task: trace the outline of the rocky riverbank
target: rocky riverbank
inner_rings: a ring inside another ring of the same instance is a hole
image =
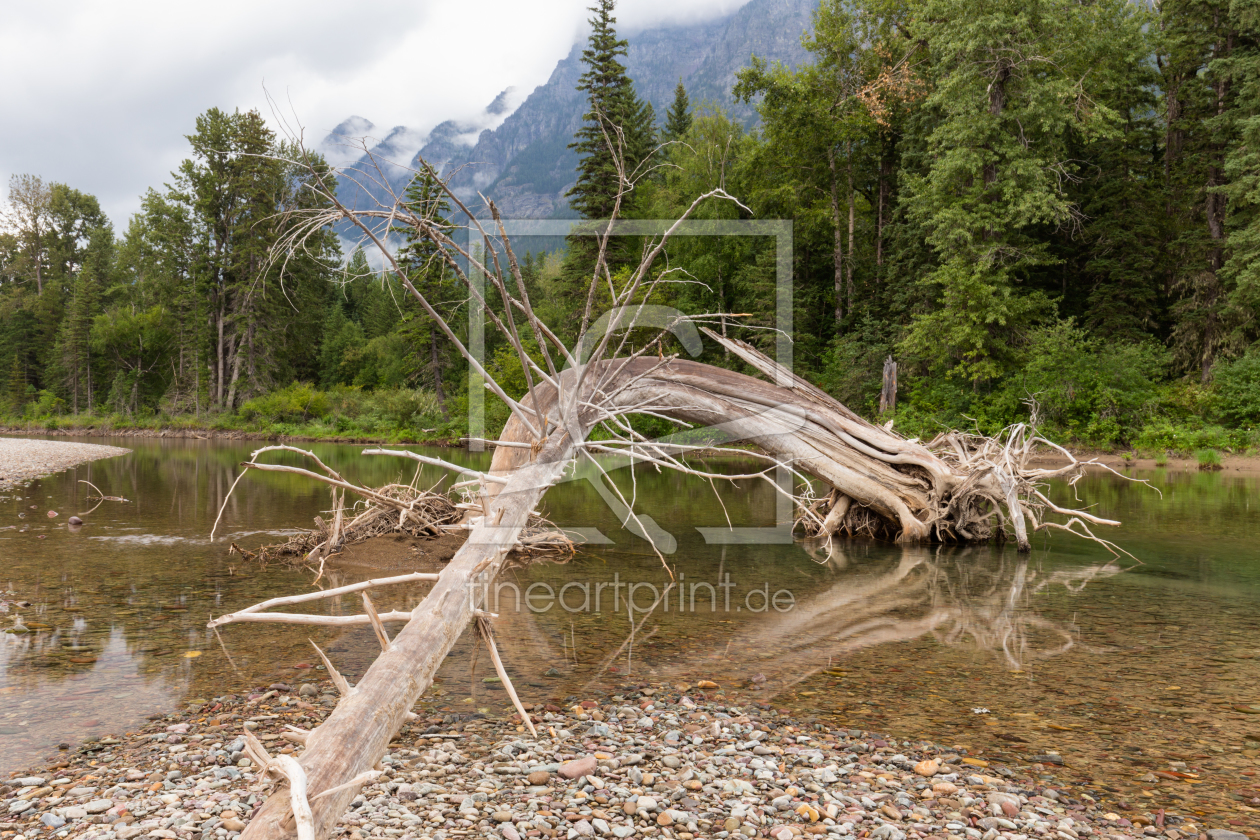
[[[1030,771],[1004,767],[924,742],[901,741],[858,730],[825,728],[821,723],[761,704],[727,700],[711,682],[689,687],[633,687],[600,701],[571,698],[572,706],[533,706],[539,737],[530,736],[518,718],[426,711],[392,743],[379,778],[365,787],[339,822],[336,834],[354,840],[377,838],[630,838],[839,838],[970,840],[1086,840],[1142,836],[1202,840],[1244,840],[1246,836],[1171,813],[1116,813],[1084,792],[1058,782],[1039,765]],[[141,731],[93,741],[47,766],[18,772],[0,786],[0,835],[10,840],[44,837],[132,840],[138,838],[229,840],[241,832],[269,789],[244,752],[243,729],[253,730],[272,753],[301,754],[285,732],[316,727],[337,702],[327,683],[275,684],[246,698],[222,697],[158,719]]]
[[[0,490],[6,490],[30,480],[59,472],[86,462],[128,454],[131,450],[118,447],[81,443],[0,437]]]

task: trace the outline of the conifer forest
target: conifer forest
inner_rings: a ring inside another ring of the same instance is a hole
[[[674,219],[704,193],[720,187],[739,201],[704,204],[695,219],[791,220],[794,370],[854,410],[911,437],[964,427],[990,434],[1035,412],[1043,428],[1070,445],[1125,451],[1255,450],[1260,438],[1260,6],[1238,0],[984,0],[822,0],[803,39],[810,60],[793,68],[752,55],[732,86],[733,101],[755,106],[757,119],[743,122],[679,84],[669,110],[659,112],[635,91],[611,0],[595,0],[579,85],[589,110],[570,147],[579,161],[567,193],[571,211],[582,218]],[[289,251],[293,210],[312,209],[311,168],[293,164],[306,153],[259,114],[223,106],[203,112],[188,129],[186,160],[144,196],[123,230],[115,228],[94,196],[34,172],[11,178],[0,224],[0,425],[27,428],[178,428],[258,431],[299,437],[453,441],[468,433],[469,366],[429,316],[347,231],[326,227]],[[776,242],[772,237],[678,237],[659,268],[686,274],[657,300],[689,313],[734,313],[713,328],[771,352],[775,341]],[[575,330],[584,310],[598,239],[574,234],[563,242],[513,242],[531,298],[543,322]],[[411,279],[456,327],[467,330],[468,296],[420,241],[398,228],[392,242]],[[415,165],[405,200],[417,215],[463,224],[424,166]],[[528,389],[517,353],[487,330],[486,363],[514,399]],[[611,274],[638,263],[639,240],[622,237],[609,255]],[[708,344],[700,361],[742,371],[741,360]],[[896,403],[880,398],[889,359],[897,363]],[[508,418],[507,406],[487,395],[489,433]],[[619,190],[622,169],[634,173],[633,190]]]

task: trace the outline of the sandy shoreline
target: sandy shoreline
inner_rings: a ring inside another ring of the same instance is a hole
[[[93,444],[0,437],[0,490],[7,490],[31,480],[66,470],[83,463],[128,454],[131,450],[118,447]]]
[[[1245,836],[1181,815],[1107,802],[1055,779],[1053,762],[1021,771],[925,742],[896,741],[867,731],[831,728],[766,704],[733,699],[697,686],[626,686],[621,695],[531,708],[539,737],[530,736],[516,717],[454,712],[424,698],[416,709],[421,719],[404,727],[382,762],[383,773],[362,790],[333,833],[351,839],[490,837],[511,840],[599,837],[722,838],[830,838],[1001,840],[1166,837],[1170,840],[1237,840]],[[48,765],[14,773],[0,788],[0,836],[130,840],[137,838],[231,840],[243,829],[268,792],[245,752],[243,730],[254,730],[270,753],[301,755],[302,747],[282,734],[292,725],[307,731],[322,721],[338,701],[330,685],[312,682],[301,685],[275,684],[246,698],[227,696],[199,702],[133,733],[90,742]]]

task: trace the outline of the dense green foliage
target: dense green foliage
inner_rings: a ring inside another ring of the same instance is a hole
[[[1185,452],[1260,445],[1260,16],[1249,4],[1219,0],[1170,0],[1153,7],[1120,0],[822,0],[804,41],[814,61],[795,70],[752,58],[733,88],[737,98],[757,104],[762,120],[751,132],[708,104],[694,108],[681,81],[661,126],[625,71],[612,0],[597,0],[580,85],[589,107],[571,147],[579,159],[569,198],[581,216],[653,219],[676,218],[699,194],[721,186],[741,201],[700,207],[699,219],[791,219],[796,369],[863,414],[877,415],[883,362],[890,355],[901,366],[896,428],[919,437],[959,425],[992,432],[1032,414],[1067,442]],[[325,434],[429,437],[459,434],[467,402],[467,368],[432,319],[361,254],[342,255],[331,232],[283,266],[269,257],[286,232],[281,212],[311,200],[298,171],[278,162],[287,152],[257,115],[210,110],[194,126],[190,155],[163,190],[150,191],[122,237],[117,236],[91,196],[26,175],[13,181],[0,247],[0,406],[28,419],[110,414],[137,423],[201,423]],[[768,348],[774,343],[776,255],[773,239],[729,236],[680,238],[669,249],[668,266],[685,269],[655,300],[695,313],[738,313],[715,319],[718,329]],[[531,297],[544,320],[571,339],[584,319],[594,258],[591,236],[573,236],[565,253],[539,256],[516,244]],[[459,330],[468,297],[421,242],[402,249],[404,270]],[[489,331],[487,365],[514,397],[529,385],[519,360]],[[448,215],[435,185],[420,178],[405,200],[432,219]],[[620,283],[639,243],[618,239],[605,283]],[[732,367],[738,362],[709,347],[702,360]]]

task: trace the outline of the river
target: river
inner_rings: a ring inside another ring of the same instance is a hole
[[[617,482],[673,550],[661,556],[626,530],[589,481],[562,483],[544,501],[550,519],[599,538],[567,563],[537,563],[507,572],[492,604],[502,656],[525,702],[560,701],[646,682],[690,686],[713,679],[728,693],[816,715],[825,723],[962,746],[989,760],[1035,764],[1103,795],[1178,812],[1234,816],[1260,807],[1260,511],[1255,474],[1148,471],[1150,487],[1100,473],[1081,481],[1075,492],[1125,525],[1105,534],[1133,555],[1114,557],[1099,545],[1062,533],[1037,537],[1031,556],[1000,547],[929,548],[848,542],[829,552],[785,542],[775,530],[776,496],[766,483],[745,479],[732,486],[641,468],[632,483],[623,469]],[[225,509],[220,539],[207,539],[223,499],[254,445],[229,441],[82,438],[132,448],[132,455],[90,463],[0,496],[0,624],[21,611],[31,632],[5,634],[0,649],[0,772],[29,767],[94,738],[122,733],[151,716],[215,696],[323,676],[308,639],[317,642],[353,681],[380,650],[371,630],[252,624],[206,630],[206,620],[273,596],[309,591],[313,575],[274,564],[264,568],[226,552],[233,541],[247,549],[280,541],[330,506],[327,488],[289,474],[247,475]],[[484,656],[475,661],[468,633],[442,668],[426,702],[438,710],[498,713],[510,707]],[[314,444],[320,457],[354,481],[372,486],[415,477],[413,466],[398,459],[359,457],[361,447]],[[380,591],[377,609],[409,609],[424,595],[425,584]],[[131,501],[91,504],[84,480]],[[359,612],[356,600],[316,602],[311,611]],[[442,450],[441,456],[484,468],[489,456]],[[349,583],[370,573],[341,569],[332,582]],[[439,472],[425,467],[422,484],[438,483]],[[727,458],[721,468],[740,471],[750,465]],[[81,529],[65,527],[76,512],[87,521]]]

